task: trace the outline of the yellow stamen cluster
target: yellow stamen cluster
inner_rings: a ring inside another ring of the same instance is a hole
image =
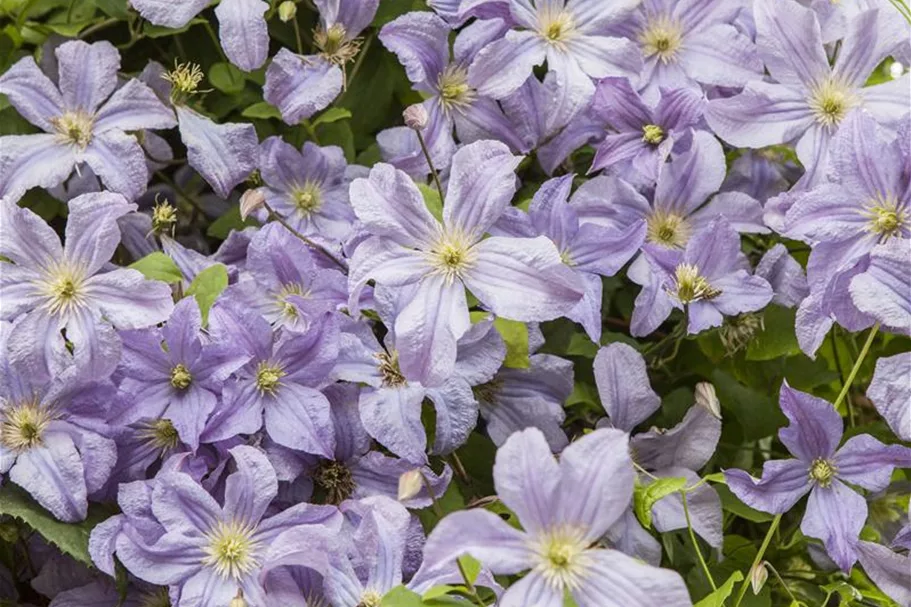
[[[398,387],[408,384],[400,369],[398,352],[394,350],[390,353],[384,352],[377,353],[378,367],[382,377],[382,384],[386,387]]]
[[[170,384],[175,388],[179,390],[184,390],[188,388],[192,382],[192,376],[188,368],[184,364],[180,363],[175,366],[171,371]]]
[[[153,232],[159,234],[171,231],[173,226],[177,223],[178,219],[177,209],[165,198],[160,201],[156,199],[156,203],[153,207],[152,212],[152,224]]]
[[[639,41],[646,57],[656,56],[659,61],[666,64],[676,61],[678,53],[682,46],[683,40],[683,29],[679,21],[667,15],[654,15],[649,18],[645,28],[639,33]]]
[[[686,304],[701,300],[711,300],[721,295],[721,290],[715,288],[710,285],[707,279],[699,274],[699,270],[697,266],[690,264],[680,264],[675,271],[676,292],[674,293],[680,302]]]
[[[833,77],[830,77],[815,87],[808,100],[809,105],[817,122],[822,125],[831,128],[837,126],[845,117],[849,111],[860,103],[859,97],[854,93],[850,87]]]
[[[306,217],[318,211],[322,205],[322,195],[320,185],[317,183],[309,180],[302,185],[292,188],[290,194],[293,202],[301,215]]]
[[[83,289],[84,277],[82,272],[75,268],[66,266],[58,266],[48,275],[43,283],[43,291],[46,298],[45,305],[52,316],[66,316],[84,303],[84,294]]]
[[[342,24],[333,24],[328,29],[318,28],[314,31],[314,42],[324,58],[331,63],[342,66],[351,61],[356,57],[363,42],[358,38],[349,40],[347,32]]]
[[[832,461],[820,458],[816,458],[811,464],[809,470],[809,475],[811,480],[816,482],[820,486],[825,488],[829,486],[837,473],[837,469]]]
[[[661,245],[668,248],[683,248],[689,239],[692,229],[686,218],[673,212],[655,211],[646,218],[647,230],[646,237],[648,242]]]
[[[882,242],[894,236],[901,236],[903,229],[909,225],[909,213],[907,208],[900,208],[898,200],[893,196],[885,195],[871,201],[865,206],[863,213],[869,221],[867,230],[880,236]]]
[[[220,577],[237,579],[244,575],[249,573],[259,566],[257,555],[259,544],[253,538],[255,527],[237,522],[225,522],[221,521],[208,535],[208,544],[204,549],[207,555],[203,560],[203,565],[213,568]]]
[[[548,44],[557,47],[561,49],[565,49],[566,44],[573,36],[576,29],[574,20],[571,14],[564,10],[552,10],[544,9],[538,16],[538,32]]]
[[[448,65],[438,78],[438,89],[440,93],[440,104],[446,112],[455,109],[460,110],[471,104],[476,99],[476,93],[468,84],[467,69],[458,65]]]
[[[164,452],[169,451],[176,448],[180,443],[178,432],[170,420],[163,418],[144,424],[140,431],[140,437],[157,449]]]
[[[535,571],[539,572],[551,587],[558,590],[575,589],[585,575],[590,563],[587,553],[589,545],[585,538],[583,530],[568,526],[561,526],[550,530],[534,540],[532,547],[538,557],[539,562],[535,567]]]
[[[366,590],[357,605],[357,607],[379,607],[382,602],[382,595],[374,590]]]
[[[288,318],[298,318],[298,309],[293,303],[288,301],[288,297],[297,296],[306,298],[310,296],[310,291],[306,289],[300,283],[290,283],[282,286],[276,298],[278,304],[281,308],[281,313]]]
[[[652,145],[658,145],[664,140],[665,134],[661,126],[654,124],[648,124],[643,127],[643,134],[642,141]]]
[[[56,118],[51,119],[51,123],[62,141],[73,145],[81,149],[85,149],[91,141],[93,136],[94,117],[82,111],[69,111]]]
[[[187,62],[189,63],[179,64],[175,63],[174,69],[163,74],[161,78],[172,84],[171,99],[173,103],[180,103],[184,101],[189,97],[199,92],[198,88],[203,79],[204,75],[202,70],[198,64]]]
[[[6,449],[16,452],[26,451],[43,444],[43,435],[48,426],[54,419],[53,413],[36,402],[29,402],[13,406],[0,415],[0,442]]]
[[[268,361],[262,361],[257,365],[256,382],[256,387],[262,394],[274,395],[281,384],[281,379],[287,374],[282,368]]]
[[[326,503],[336,505],[341,503],[350,497],[356,486],[350,470],[344,463],[327,460],[320,463],[312,475],[313,481],[325,491]]]
[[[472,251],[470,241],[466,236],[455,233],[451,233],[442,236],[429,254],[429,261],[434,267],[436,272],[444,275],[449,283],[462,276],[465,271],[471,268],[475,260],[475,255]]]

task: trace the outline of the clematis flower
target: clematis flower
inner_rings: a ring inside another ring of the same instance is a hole
[[[11,359],[26,361],[34,373],[47,377],[60,371],[72,361],[100,377],[108,377],[119,359],[120,341],[115,329],[137,329],[165,321],[173,307],[169,285],[147,280],[136,270],[122,268],[101,272],[112,256],[120,240],[117,218],[135,209],[121,195],[106,192],[83,195],[70,201],[63,246],[57,234],[33,212],[10,203],[0,203],[0,253],[14,263],[4,265],[0,277],[3,293],[3,304],[0,319],[11,320],[24,315],[12,330],[9,341]],[[72,356],[67,348],[67,341],[73,344]]]
[[[469,84],[482,95],[500,99],[517,90],[533,72],[533,68],[547,61],[548,70],[555,72],[560,93],[588,100],[595,90],[592,80],[609,76],[637,77],[642,65],[638,50],[630,40],[611,36],[609,29],[638,5],[638,0],[619,0],[607,3],[590,0],[573,1],[525,0],[509,0],[508,4],[511,20],[517,28],[508,31],[504,37],[493,42],[478,52],[469,70]],[[500,0],[471,3],[476,6],[499,4]]]
[[[553,319],[569,311],[583,297],[578,278],[561,261],[556,247],[545,237],[518,239],[500,237],[482,238],[507,208],[516,188],[514,170],[519,161],[502,142],[481,141],[464,147],[454,155],[442,223],[435,219],[426,207],[421,193],[407,175],[383,163],[372,168],[369,178],[356,179],[351,186],[351,200],[360,221],[375,236],[362,242],[353,254],[349,276],[349,309],[356,312],[358,298],[367,281],[373,277],[379,286],[400,287],[409,286],[407,304],[402,306],[394,325],[402,372],[428,386],[439,385],[452,371],[456,357],[456,342],[470,326],[465,287],[494,313],[502,317],[526,322]]]
[[[647,246],[643,251],[655,278],[644,285],[636,299],[631,324],[631,333],[636,336],[647,335],[656,329],[669,315],[673,308],[686,309],[688,316],[687,332],[691,335],[722,324],[723,317],[760,310],[772,300],[773,292],[767,280],[748,273],[748,261],[740,249],[740,237],[723,216],[719,217],[690,239],[684,251]]]
[[[361,44],[360,33],[370,25],[377,11],[379,0],[313,0],[320,14],[320,23],[313,34],[314,41],[320,52],[316,55],[300,56],[285,48],[276,54],[267,70],[263,91],[265,100],[279,109],[285,122],[291,125],[296,125],[329,105],[343,89],[346,80],[345,65],[357,56]]]
[[[119,371],[124,376],[119,388],[132,396],[134,403],[119,419],[119,423],[131,423],[142,419],[168,419],[180,440],[195,450],[206,422],[216,408],[224,381],[249,360],[249,356],[240,348],[226,340],[220,343],[203,343],[201,331],[202,319],[195,297],[187,297],[179,302],[164,327],[121,333],[124,344],[124,353]]]
[[[641,468],[650,472],[651,476],[641,475],[639,481],[648,486],[655,477],[684,477],[690,487],[700,482],[698,471],[705,466],[714,453],[721,435],[721,420],[706,406],[698,404],[689,409],[680,423],[666,430],[655,428],[633,435],[633,430],[660,408],[661,399],[650,386],[645,359],[633,347],[617,342],[601,348],[595,357],[593,368],[600,401],[609,418],[598,422],[597,427],[613,427],[630,434],[630,455]],[[693,530],[714,547],[720,549],[723,542],[721,501],[716,491],[707,484],[703,484],[686,495]],[[661,548],[657,541],[643,529],[631,509],[607,531],[607,537],[616,548],[656,565],[661,561]],[[661,533],[687,528],[688,524],[679,492],[659,499],[652,508],[654,527]]]
[[[824,180],[830,141],[852,109],[862,107],[884,125],[895,127],[911,101],[908,75],[884,84],[862,88],[872,71],[907,37],[906,25],[889,11],[874,9],[862,13],[851,22],[833,68],[829,64],[815,13],[792,0],[755,0],[754,6],[759,52],[776,83],[768,83],[758,79],[749,82],[742,93],[733,97],[716,99],[709,102],[706,118],[716,134],[733,146],[757,148],[796,141],[796,154],[806,170],[798,185],[802,188],[812,187]]]
[[[44,75],[31,57],[23,58],[0,77],[0,90],[21,115],[45,133],[0,137],[0,196],[16,202],[31,187],[51,188],[61,184],[85,162],[107,187],[133,201],[145,191],[149,175],[144,151],[136,137],[126,133],[146,129],[169,129],[176,125],[173,112],[164,105],[147,85],[134,78],[116,90],[120,56],[116,48],[106,40],[91,44],[70,40],[55,49],[60,74],[57,85]]]
[[[701,93],[701,85],[738,88],[762,75],[762,64],[753,41],[732,25],[741,8],[739,2],[716,2],[712,0],[651,0],[642,3],[634,14],[615,28],[639,43],[644,65],[638,80],[641,94],[650,104],[658,100],[660,88],[674,89],[685,88]]]
[[[881,491],[889,484],[893,467],[911,467],[911,449],[898,445],[885,445],[866,433],[854,436],[838,449],[843,433],[843,422],[836,410],[825,400],[794,390],[784,382],[780,394],[780,407],[791,424],[778,432],[779,439],[797,459],[767,461],[764,465],[762,479],[755,479],[743,470],[731,469],[724,472],[727,485],[738,498],[755,509],[774,514],[787,513],[806,493],[810,494],[800,530],[806,535],[822,540],[828,554],[843,571],[848,572],[857,559],[856,541],[868,515],[866,499],[844,483],[849,483],[870,491]]]
[[[109,436],[106,414],[117,402],[117,390],[108,380],[93,381],[90,375],[75,367],[70,367],[52,380],[44,380],[9,360],[7,345],[10,329],[9,323],[0,322],[0,441],[0,473],[27,491],[40,504],[60,520],[67,522],[82,521],[87,515],[87,496],[99,490],[108,479],[117,458],[116,444]]]
[[[468,66],[479,50],[501,36],[508,27],[502,20],[478,21],[466,27],[456,38],[451,55],[449,42],[450,26],[434,13],[424,11],[408,13],[385,25],[380,32],[379,38],[383,45],[398,57],[415,89],[427,97],[423,103],[430,120],[422,132],[435,167],[448,167],[456,148],[453,132],[454,128],[461,143],[466,144],[483,139],[495,139],[508,144],[512,150],[525,151],[511,124],[495,101],[480,95],[468,83]],[[387,162],[411,175],[427,176],[430,172],[415,132],[408,127],[399,127],[379,133],[378,142]]]
[[[329,382],[328,378],[338,355],[339,330],[337,321],[329,313],[316,321],[313,328],[305,334],[282,330],[274,334],[271,325],[260,316],[237,309],[236,305],[217,308],[210,318],[210,332],[222,340],[239,340],[252,357],[225,386],[222,407],[216,411],[201,437],[205,443],[225,440],[240,434],[253,434],[265,427],[267,434],[279,445],[330,458],[335,448],[327,399],[319,390]]]
[[[911,375],[911,353],[906,352],[892,356],[879,358],[876,363],[874,375],[866,394],[893,431],[902,440],[911,441],[911,386],[907,380]]]
[[[243,597],[251,607],[264,607],[268,604],[259,576],[271,545],[281,541],[282,534],[292,530],[337,533],[341,522],[337,508],[301,503],[267,518],[264,514],[279,490],[274,470],[263,453],[254,447],[238,446],[229,451],[237,470],[227,477],[222,505],[189,476],[181,472],[165,471],[156,476],[151,492],[151,515],[164,533],[153,542],[149,542],[139,533],[126,526],[116,539],[116,554],[129,572],[141,579],[154,584],[172,586],[180,596],[174,607],[212,607],[226,605],[242,590]]]
[[[268,55],[269,39],[265,14],[269,7],[268,3],[261,0],[227,0],[216,6],[215,13],[219,21],[219,35],[222,48],[231,63],[245,71],[252,71],[262,66]],[[165,0],[130,0],[130,4],[138,11],[143,18],[155,25],[177,29],[183,28],[210,4],[210,0],[185,0],[176,3]]]
[[[634,472],[629,458],[627,435],[619,430],[601,428],[566,447],[557,464],[541,431],[531,428],[515,434],[498,450],[494,470],[494,481],[499,498],[518,515],[525,531],[513,528],[494,513],[480,509],[456,512],[442,519],[429,536],[424,551],[424,569],[449,563],[461,555],[470,554],[494,573],[511,575],[531,570],[506,591],[498,603],[504,607],[562,605],[565,591],[580,605],[607,605],[652,606],[656,604],[687,606],[692,604],[682,579],[674,572],[646,565],[615,550],[593,547],[628,507],[632,496]]]
[[[797,320],[797,334],[802,350],[811,356],[815,352],[836,319],[849,330],[856,331],[870,326],[874,320],[856,309],[849,286],[857,274],[861,273],[874,247],[894,239],[900,239],[894,250],[886,248],[876,264],[854,289],[857,301],[868,311],[885,285],[902,283],[900,267],[892,271],[889,259],[902,254],[901,249],[911,236],[911,188],[909,184],[907,164],[910,156],[904,136],[911,133],[911,117],[904,118],[899,138],[890,139],[870,116],[862,112],[853,112],[845,121],[831,143],[831,181],[796,195],[784,217],[784,235],[801,240],[813,246],[806,271],[811,294],[800,305]],[[897,302],[888,308],[900,328],[908,325],[902,318],[901,303]],[[897,295],[886,295],[887,300],[895,300]]]
[[[605,78],[598,83],[590,112],[617,133],[610,133],[596,146],[596,153],[589,174],[612,166],[621,175],[623,169],[615,165],[630,166],[648,182],[656,182],[662,166],[674,147],[675,141],[701,122],[705,104],[704,96],[699,92],[688,88],[664,89],[653,109],[633,89],[629,80],[624,78]]]
[[[268,204],[297,231],[308,236],[317,236],[338,241],[345,240],[351,231],[354,220],[354,214],[348,201],[348,189],[350,181],[346,176],[347,163],[342,150],[336,146],[320,147],[307,141],[299,151],[278,137],[271,137],[261,144],[258,164],[265,186],[259,189],[265,196]],[[257,214],[261,221],[267,220],[268,214],[263,209]]]

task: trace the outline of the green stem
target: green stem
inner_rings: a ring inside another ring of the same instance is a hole
[[[304,55],[303,45],[300,27],[296,15],[292,21],[296,39],[297,48],[300,55]]]
[[[692,543],[700,564],[706,577],[710,584],[713,591],[717,590],[717,586],[711,574],[699,547],[694,531],[690,517],[687,499],[685,491],[680,491],[688,532]]]
[[[750,584],[750,578],[752,573],[762,560],[773,536],[783,516],[779,514],[774,517],[758,552],[740,588],[734,607],[739,607],[745,595],[746,591]]]
[[[70,0],[69,6],[67,12],[66,23],[69,24],[72,22],[72,17],[75,4],[75,0]]]
[[[78,36],[79,39],[83,39],[106,28],[119,23],[120,21],[115,18],[110,18],[88,28],[81,32]]]
[[[264,207],[272,218],[312,249],[322,254],[339,266],[344,274],[347,274],[347,267],[326,249],[312,240],[302,234],[294,228],[266,202],[264,202]]]
[[[420,144],[424,156],[427,162],[431,172],[435,185],[439,192],[441,200],[441,204],[445,206],[445,197],[443,188],[437,171],[432,161],[430,154],[420,130],[414,129]]]
[[[316,145],[320,145],[319,139],[314,126],[308,119],[304,119],[301,123],[311,141]]]
[[[843,386],[846,384],[846,377],[843,370],[840,357],[838,353],[838,345],[836,335],[837,327],[833,327],[829,334],[832,350],[833,348],[833,357],[840,380]],[[853,403],[850,395],[848,393],[846,403],[849,416],[849,422],[852,427],[854,426],[854,418]]]
[[[764,565],[772,571],[792,601],[797,602],[797,600],[777,570],[770,563],[766,562]]]
[[[842,389],[833,406],[837,409],[842,400],[845,398],[863,362],[869,351],[874,339],[881,325],[877,322],[872,328],[864,345],[857,359],[844,384]]]

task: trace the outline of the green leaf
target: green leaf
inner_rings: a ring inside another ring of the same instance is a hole
[[[214,63],[210,69],[208,75],[209,82],[217,89],[225,94],[232,95],[243,91],[245,84],[245,79],[243,73],[237,68],[225,62]]]
[[[209,237],[225,240],[229,235],[232,230],[242,230],[247,227],[259,225],[255,219],[248,217],[247,220],[242,220],[240,216],[240,209],[238,205],[234,205],[223,214],[210,224],[206,232]]]
[[[312,122],[312,126],[315,127],[321,124],[327,124],[342,120],[351,118],[352,114],[350,110],[343,108],[334,107],[328,109],[321,114]]]
[[[437,585],[426,591],[421,597],[423,601],[431,600],[448,594],[463,587],[459,586],[445,585]]]
[[[642,525],[647,529],[651,528],[652,522],[652,508],[657,501],[686,487],[688,479],[681,477],[668,477],[659,479],[647,485],[636,485],[634,492],[634,513]]]
[[[102,11],[109,16],[121,19],[125,19],[129,18],[129,11],[127,3],[127,0],[93,0],[94,4]]]
[[[88,551],[88,541],[92,528],[105,517],[97,512],[92,512],[86,520],[78,523],[66,523],[59,521],[36,502],[24,491],[17,486],[9,483],[0,490],[0,515],[8,515],[20,520],[43,537],[44,539],[58,547],[63,553],[90,567],[94,566]]]
[[[281,119],[281,112],[274,106],[265,101],[262,101],[249,106],[242,111],[241,115],[244,117],[256,119]]]
[[[773,305],[768,307],[763,314],[763,329],[754,336],[746,351],[746,359],[754,361],[772,360],[780,357],[795,355],[801,352],[795,333],[795,311],[793,310]]]
[[[465,555],[458,558],[459,563],[461,566],[461,570],[467,578],[467,583],[474,584],[481,570],[481,563],[471,556],[469,555]]]
[[[741,518],[757,523],[762,523],[770,521],[774,518],[773,515],[754,509],[744,503],[734,495],[726,485],[718,485],[715,489],[721,500],[723,510],[730,512]]]
[[[507,351],[504,366],[510,368],[530,368],[529,351],[529,338],[527,325],[521,322],[508,320],[503,318],[497,317],[494,322],[495,327],[505,342]]]
[[[214,303],[228,285],[228,276],[226,266],[219,263],[207,268],[199,273],[186,291],[186,295],[195,297],[199,306],[202,315],[203,325],[207,325],[208,313]]]
[[[317,132],[321,146],[334,145],[341,147],[348,162],[353,162],[356,156],[354,137],[350,121],[338,121],[319,125]]]
[[[179,33],[185,32],[195,25],[201,24],[206,22],[205,19],[197,17],[192,20],[184,26],[179,28],[170,28],[162,26],[156,26],[146,22],[143,25],[142,32],[144,36],[151,38],[156,38],[172,36]]]
[[[437,220],[441,222],[443,221],[443,207],[440,195],[436,188],[422,183],[417,183],[418,187],[421,192],[428,209]]]
[[[760,439],[775,434],[779,427],[786,425],[786,420],[774,400],[765,393],[758,392],[741,384],[728,373],[716,368],[711,377],[723,409],[732,412],[737,419],[747,441]],[[777,386],[770,386],[768,393],[777,392]]]
[[[139,271],[148,279],[160,281],[168,283],[176,283],[183,279],[183,275],[172,259],[166,254],[162,252],[153,252],[135,262],[128,267]]]
[[[735,584],[743,580],[743,574],[739,571],[735,571],[727,580],[727,581],[716,590],[695,604],[694,607],[722,607],[733,592]]]
[[[380,607],[423,607],[423,602],[421,596],[400,585],[390,590],[383,598]]]

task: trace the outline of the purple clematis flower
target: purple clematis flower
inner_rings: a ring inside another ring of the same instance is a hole
[[[637,253],[646,237],[647,226],[645,218],[634,222],[620,230],[613,229],[591,222],[581,222],[573,205],[569,203],[570,192],[575,175],[570,174],[545,182],[534,195],[527,217],[518,209],[509,209],[510,235],[530,237],[544,235],[551,239],[557,247],[564,263],[576,272],[585,289],[584,297],[566,316],[571,319],[582,324],[591,340],[598,344],[601,337],[602,276],[613,276]]]
[[[811,187],[824,179],[830,141],[852,108],[863,107],[883,124],[894,128],[911,103],[911,96],[908,75],[884,84],[862,88],[872,71],[907,37],[906,25],[886,10],[876,9],[863,12],[852,21],[843,41],[834,66],[830,67],[815,13],[792,0],[754,0],[754,10],[759,50],[767,68],[776,82],[770,83],[757,79],[749,82],[742,93],[733,97],[715,99],[709,103],[706,117],[713,130],[723,139],[734,146],[758,148],[795,141],[797,155],[806,170],[798,187]]]
[[[902,440],[911,441],[911,384],[907,381],[911,374],[911,353],[906,352],[889,357],[884,357],[877,360],[873,379],[866,393],[868,397],[896,435]]]
[[[278,52],[267,70],[264,88],[264,99],[279,109],[285,122],[292,125],[296,125],[329,105],[339,94],[345,85],[345,65],[357,55],[362,41],[357,36],[373,22],[380,0],[313,0],[320,13],[320,24],[314,32],[313,39],[320,52],[316,55],[300,56],[285,48]]]
[[[429,123],[422,132],[436,167],[448,167],[456,149],[453,128],[458,135],[459,141],[465,144],[484,139],[494,139],[507,143],[512,150],[525,151],[510,122],[494,100],[479,95],[468,83],[468,66],[479,50],[502,35],[508,27],[502,20],[477,21],[464,29],[456,38],[451,58],[449,40],[450,26],[437,15],[427,12],[410,12],[383,26],[379,37],[384,46],[397,55],[415,89],[427,97],[423,104],[429,114]],[[426,176],[430,173],[415,132],[407,127],[399,127],[380,133],[378,141],[386,161],[409,174]]]
[[[89,375],[75,367],[70,367],[51,381],[44,381],[9,360],[7,345],[10,328],[8,323],[0,322],[0,441],[0,473],[27,491],[40,504],[60,520],[70,522],[83,520],[87,513],[87,496],[99,490],[108,479],[117,457],[116,444],[107,436],[110,429],[105,420],[107,413],[117,402],[117,391],[109,381],[92,381]]]
[[[631,324],[631,333],[636,336],[647,335],[656,329],[669,315],[673,308],[686,309],[688,320],[687,331],[691,335],[722,324],[723,317],[760,310],[770,302],[774,294],[766,279],[748,273],[749,263],[740,249],[740,237],[723,216],[719,217],[690,239],[685,250],[663,249],[650,245],[644,249],[645,257],[654,275],[654,279],[647,282],[636,299]]]
[[[133,201],[145,191],[149,175],[144,152],[136,137],[126,133],[146,129],[169,129],[176,125],[173,112],[162,103],[147,85],[134,79],[115,91],[121,57],[115,47],[106,41],[90,44],[80,41],[69,41],[55,49],[60,74],[57,85],[44,75],[30,56],[22,59],[0,77],[0,90],[24,118],[45,132],[40,134],[0,137],[0,196],[16,202],[31,187],[51,188],[62,183],[85,162],[108,188]]]
[[[118,422],[129,423],[143,419],[168,420],[181,441],[195,450],[206,423],[218,403],[223,382],[249,360],[249,355],[241,348],[227,340],[220,343],[204,343],[201,334],[202,318],[195,298],[189,297],[179,301],[165,327],[121,333],[124,343],[124,353],[119,371],[123,378],[119,388],[133,398],[135,404],[123,413]]]
[[[696,127],[701,121],[706,101],[701,92],[686,88],[676,89],[663,89],[655,108],[649,107],[633,89],[628,78],[605,78],[598,83],[590,112],[617,133],[608,134],[596,147],[596,153],[589,174],[610,167],[622,174],[623,169],[616,166],[630,166],[648,182],[653,183],[657,181],[660,169],[670,154],[676,141],[692,127]]]
[[[367,179],[356,179],[351,186],[351,199],[356,213],[367,229],[376,236],[362,242],[354,252],[349,277],[349,309],[356,312],[358,299],[366,282],[373,277],[379,286],[409,287],[394,326],[403,374],[429,386],[437,385],[450,375],[456,360],[456,342],[470,327],[465,287],[498,316],[521,321],[550,320],[568,312],[582,297],[581,285],[572,271],[561,262],[557,249],[546,237],[519,239],[483,236],[507,208],[516,188],[514,170],[519,161],[503,143],[484,141],[464,146],[454,157],[441,224],[428,210],[420,192],[408,176],[386,164],[375,165]]]
[[[176,607],[210,607],[227,605],[240,591],[250,607],[267,607],[268,602],[258,576],[273,544],[280,544],[283,533],[308,529],[314,532],[338,532],[342,520],[336,508],[302,503],[267,518],[264,514],[279,490],[275,472],[264,453],[253,447],[236,446],[230,452],[237,470],[227,477],[223,505],[219,503],[188,475],[173,471],[162,472],[156,478],[151,490],[151,517],[164,532],[152,542],[127,524],[116,538],[116,554],[131,574],[150,583],[175,587],[180,591]]]
[[[516,91],[533,74],[533,68],[547,61],[548,70],[555,72],[560,93],[588,101],[595,90],[592,79],[610,76],[637,76],[642,66],[641,58],[634,44],[629,39],[613,37],[608,33],[611,26],[627,15],[638,4],[638,0],[619,0],[607,3],[596,0],[508,0],[510,20],[516,28],[478,52],[469,70],[469,82],[480,94],[500,99]],[[500,4],[500,0],[487,0],[473,5]]]
[[[351,231],[355,217],[348,200],[348,190],[350,181],[346,176],[347,163],[342,149],[336,146],[320,147],[307,141],[299,152],[279,137],[271,137],[261,144],[259,166],[265,186],[259,190],[265,195],[267,203],[297,231],[308,236],[317,236],[336,241],[346,240]],[[262,210],[258,217],[263,221],[267,220],[269,214]]]
[[[780,394],[780,407],[791,423],[779,431],[779,439],[797,459],[767,461],[764,465],[762,478],[758,480],[742,470],[732,469],[725,471],[726,482],[733,493],[748,505],[761,511],[777,514],[788,512],[806,493],[811,494],[800,530],[806,535],[822,540],[829,555],[843,571],[848,572],[857,559],[857,539],[867,517],[868,509],[864,498],[844,483],[849,483],[874,492],[884,490],[889,483],[893,467],[911,467],[911,449],[898,445],[884,445],[870,435],[864,434],[852,437],[839,450],[838,446],[843,434],[843,422],[835,409],[826,401],[792,389],[784,382]]]
[[[99,377],[109,376],[120,356],[120,341],[114,329],[137,329],[164,321],[173,308],[170,288],[164,283],[147,280],[136,270],[120,268],[102,272],[121,240],[116,218],[136,209],[120,195],[107,192],[84,195],[70,200],[64,246],[55,231],[31,211],[6,202],[0,203],[0,253],[14,263],[4,265],[0,278],[3,293],[2,320],[19,319],[9,337],[10,358],[27,362],[33,373],[47,377],[59,372],[73,361]],[[72,356],[67,348],[67,341],[73,344]]]
[[[525,530],[517,530],[492,512],[476,509],[451,514],[438,523],[428,538],[424,552],[424,568],[432,568],[452,561],[463,554],[470,554],[495,573],[512,575],[527,570],[532,570],[506,591],[498,603],[503,607],[537,606],[560,607],[567,590],[579,605],[605,605],[652,606],[656,604],[687,606],[692,604],[683,581],[677,573],[644,564],[617,551],[593,546],[627,509],[632,497],[634,478],[626,433],[612,429],[599,429],[565,448],[557,464],[542,433],[532,428],[515,434],[498,450],[494,470],[494,481],[499,498],[516,513]]]
[[[698,404],[690,408],[680,423],[667,431],[655,428],[633,435],[633,430],[660,408],[661,399],[650,386],[645,359],[632,347],[619,342],[600,349],[594,361],[594,375],[601,403],[609,418],[598,423],[598,427],[613,427],[630,434],[630,450],[635,462],[643,469],[650,471],[651,477],[640,476],[640,483],[649,484],[652,477],[683,477],[690,487],[700,481],[698,470],[702,469],[713,455],[721,435],[721,420],[705,406]],[[708,484],[703,484],[686,495],[693,529],[713,547],[720,548],[723,542],[721,501],[717,493]],[[631,510],[606,533],[608,538],[616,548],[656,565],[661,561],[661,548],[657,541],[641,527]],[[655,528],[661,533],[688,527],[681,496],[676,493],[660,499],[652,508]]]
[[[224,297],[240,302],[249,309],[254,310],[274,326],[304,333],[311,328],[313,323],[327,312],[333,311],[347,303],[347,280],[341,273],[332,269],[325,269],[317,265],[315,253],[280,224],[267,224],[252,239],[248,248],[246,270],[239,282],[228,287]]]
[[[261,0],[225,0],[216,7],[215,12],[220,28],[219,35],[222,47],[230,62],[245,71],[252,71],[262,66],[268,55],[269,39],[265,14],[269,7],[268,3]],[[178,29],[184,27],[210,4],[210,0],[183,0],[179,2],[172,2],[168,0],[130,0],[130,4],[139,12],[142,17],[155,25]]]
[[[872,325],[872,318],[855,307],[854,298],[868,311],[884,287],[901,284],[901,264],[893,270],[889,260],[896,257],[900,260],[911,237],[911,152],[908,148],[907,135],[911,134],[911,117],[905,116],[897,139],[888,138],[869,115],[855,110],[844,122],[831,143],[831,182],[796,195],[784,217],[784,235],[804,241],[813,247],[807,266],[810,294],[799,307],[797,322],[797,334],[802,350],[811,356],[816,351],[835,320],[853,332]],[[874,267],[858,282],[853,299],[849,286],[856,275],[863,271],[875,246],[899,238],[901,244],[881,249]],[[895,302],[887,308],[900,331],[907,330],[908,321],[902,311],[899,293],[887,296],[886,300]]]
[[[762,62],[752,41],[732,24],[740,11],[739,1],[717,2],[713,0],[645,0],[629,19],[616,26],[614,30],[638,42],[645,63],[638,82],[643,96],[649,102],[656,102],[661,88],[674,89],[687,88],[701,94],[701,85],[728,87],[741,87],[749,81],[759,78],[762,72]]]
[[[264,427],[268,435],[280,445],[329,458],[335,449],[328,400],[319,390],[330,382],[328,378],[338,356],[339,342],[338,321],[329,313],[317,321],[308,333],[299,333],[283,330],[274,333],[268,322],[254,313],[226,306],[214,309],[210,321],[210,332],[223,340],[241,340],[252,358],[226,385],[224,391],[224,406],[215,412],[201,439],[206,442],[225,440],[239,434],[254,434]]]

